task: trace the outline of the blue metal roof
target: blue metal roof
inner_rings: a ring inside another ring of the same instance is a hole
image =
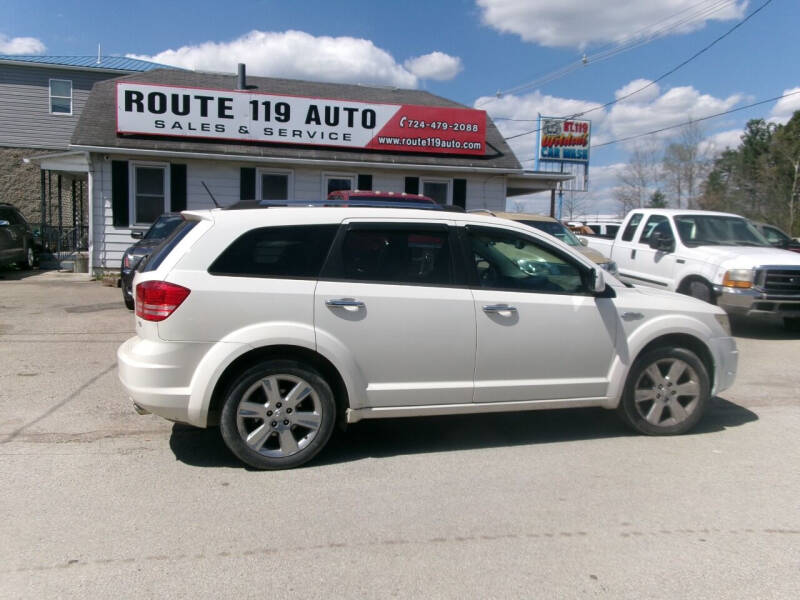
[[[178,69],[171,66],[133,58],[114,56],[101,56],[99,63],[97,56],[53,56],[31,55],[10,55],[0,54],[0,60],[75,67],[91,69],[103,69],[136,72],[143,72],[161,68]]]

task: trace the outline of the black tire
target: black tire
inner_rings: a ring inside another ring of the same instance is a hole
[[[229,449],[243,462],[257,469],[270,470],[294,468],[312,459],[327,443],[332,433],[336,419],[336,405],[332,391],[328,384],[316,371],[300,362],[281,360],[273,360],[256,365],[245,371],[232,383],[223,405],[220,422],[221,435]],[[297,389],[301,388],[297,395],[303,398],[295,403],[289,392]],[[258,411],[239,407],[244,401],[251,407],[258,407]],[[272,400],[265,389],[272,389]],[[245,440],[251,438],[252,446]],[[313,427],[305,426],[314,422]]]
[[[124,287],[122,293],[124,302],[126,307],[130,310],[134,310],[135,306],[135,302],[133,296],[126,291]]]
[[[785,328],[790,331],[795,332],[800,332],[800,317],[784,317],[783,320]]]
[[[25,260],[21,265],[23,269],[27,270],[31,270],[35,268],[36,262],[36,258],[34,250],[32,246],[26,246],[25,251]]]
[[[706,282],[699,279],[694,279],[689,281],[682,286],[683,292],[685,294],[708,303],[715,304],[715,299],[712,287]]]
[[[36,265],[36,258],[34,250],[31,246],[25,245],[23,249],[24,254],[24,258],[16,262],[17,267],[22,270],[32,270]]]
[[[675,435],[684,433],[694,427],[702,416],[708,403],[711,388],[708,372],[702,361],[689,349],[677,347],[664,347],[651,350],[636,359],[629,373],[621,400],[617,410],[624,421],[636,431],[648,435]],[[676,371],[685,365],[685,369],[672,378],[670,369],[674,364]],[[652,377],[651,367],[657,368],[658,375]],[[661,374],[661,381],[656,380]]]

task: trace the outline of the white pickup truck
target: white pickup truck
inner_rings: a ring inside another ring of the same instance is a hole
[[[614,241],[587,236],[588,245],[617,262],[620,279],[628,283],[681,292],[718,305],[730,313],[742,315],[771,314],[783,317],[786,326],[793,329],[800,328],[800,254],[774,248],[745,218],[733,214],[694,210],[638,209],[628,213]]]

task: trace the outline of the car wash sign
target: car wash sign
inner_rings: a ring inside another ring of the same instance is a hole
[[[543,117],[539,117],[539,130],[538,157],[539,161],[589,163],[590,144],[591,122],[587,120],[583,120]]]
[[[188,88],[126,82],[117,85],[117,133],[121,135],[139,135],[228,140],[250,143],[277,143],[340,147],[407,152],[480,155],[485,153],[486,111],[457,108],[391,104],[376,104],[355,101],[276,95],[246,91]]]

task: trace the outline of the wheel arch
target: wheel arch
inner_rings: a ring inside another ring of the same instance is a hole
[[[677,287],[676,292],[684,294],[688,294],[688,287],[692,282],[697,281],[707,285],[711,291],[712,300],[715,298],[713,285],[707,277],[696,273],[691,273],[684,276]]]
[[[649,342],[638,351],[631,364],[631,368],[637,359],[653,349],[661,347],[670,346],[685,348],[696,354],[706,368],[711,386],[713,389],[715,378],[715,362],[710,348],[702,340],[690,334],[682,333],[669,333],[655,338]],[[630,367],[627,372],[630,373]]]
[[[269,360],[293,360],[307,364],[318,372],[330,386],[333,392],[337,408],[337,421],[340,425],[345,423],[346,411],[349,407],[349,393],[343,377],[334,364],[323,355],[313,350],[300,346],[284,344],[258,347],[248,351],[234,359],[222,372],[214,385],[208,409],[207,425],[215,425],[219,423],[219,417],[226,394],[236,377],[249,368],[259,363]]]

